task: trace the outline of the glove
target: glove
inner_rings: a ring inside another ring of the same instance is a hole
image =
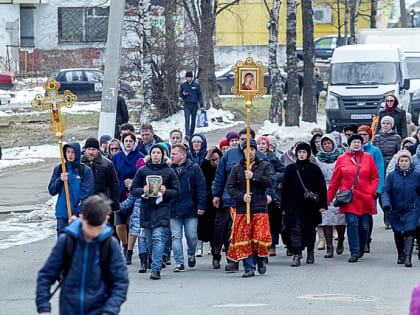
[[[374,197],[375,200],[380,199],[381,195],[380,193],[376,193],[376,195]]]
[[[392,209],[391,206],[384,206],[383,209],[385,211],[390,211]]]

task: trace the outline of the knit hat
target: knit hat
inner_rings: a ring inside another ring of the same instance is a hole
[[[231,132],[229,132],[226,136],[226,138],[229,144],[230,140],[235,139],[239,139],[239,134],[237,132],[233,131]]]
[[[352,141],[356,140],[360,140],[363,145],[363,140],[362,136],[361,136],[358,134],[354,134],[350,136],[347,142],[350,147]]]
[[[256,139],[251,138],[250,141],[250,147],[254,147],[257,151],[257,144],[255,140]],[[245,150],[247,145],[247,141],[244,141],[242,144],[241,149],[244,150]]]
[[[85,147],[85,149],[90,148],[95,148],[99,150],[99,143],[97,139],[95,138],[88,138],[85,143],[84,149]]]
[[[381,120],[381,124],[386,121],[390,122],[392,126],[393,129],[394,125],[394,121],[393,117],[389,116],[384,116]]]
[[[412,159],[411,154],[408,150],[402,149],[404,150],[400,150],[397,154],[397,164],[399,160],[399,159],[404,156],[404,157],[408,157],[410,160],[411,163]]]
[[[278,141],[276,137],[269,135],[271,136],[267,136],[268,140],[270,141],[270,145],[274,147],[277,151],[278,145]]]
[[[193,75],[191,71],[187,71],[185,76],[188,77],[193,78]]]
[[[196,135],[192,137],[190,141],[190,143],[193,143],[194,141],[198,141],[202,143],[203,143],[203,139],[198,135]]]
[[[108,142],[112,139],[111,136],[107,135],[104,135],[100,137],[100,139],[99,143],[102,144],[106,142]]]
[[[406,137],[406,138],[402,140],[401,145],[403,148],[404,146],[407,142],[409,142],[412,144],[415,144],[416,140],[414,137]]]
[[[228,139],[224,139],[220,141],[219,146],[219,148],[221,151],[224,146],[229,146],[229,144],[227,140]]]
[[[163,142],[159,142],[158,145],[160,145],[167,153],[167,155],[170,155],[170,151],[168,146],[167,143]]]
[[[321,137],[324,133],[323,130],[321,128],[317,127],[313,128],[311,131],[311,135],[320,134],[321,134]]]
[[[295,151],[296,156],[298,152],[298,151],[303,150],[308,152],[308,154],[307,158],[308,160],[311,154],[311,148],[309,144],[305,142],[301,142],[296,146]]]
[[[369,137],[369,139],[372,139],[373,133],[372,134],[372,130],[369,126],[365,125],[361,125],[357,130],[357,132],[359,132],[363,131],[368,133]]]
[[[258,141],[259,140],[261,139],[264,140],[266,143],[268,149],[270,146],[270,139],[269,141],[268,137],[264,136],[261,136],[257,138],[257,143]]]

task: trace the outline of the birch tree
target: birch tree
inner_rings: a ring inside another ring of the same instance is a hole
[[[147,114],[152,110],[153,101],[152,103],[152,79],[153,75],[152,64],[151,41],[151,31],[152,27],[151,18],[151,0],[144,0],[139,2],[140,16],[143,18],[140,24],[142,55],[141,53],[143,74],[142,77],[142,102],[143,100],[142,109],[142,120],[148,120]]]
[[[282,100],[283,94],[281,82],[281,76],[277,61],[278,28],[279,26],[279,17],[281,2],[281,0],[273,0],[273,4],[271,10],[266,0],[263,1],[269,14],[270,18],[269,22],[267,26],[269,31],[269,62],[268,67],[271,83],[271,92],[272,96],[271,101],[269,112],[269,120],[274,123],[278,123],[279,126],[281,126],[283,121],[282,114]]]

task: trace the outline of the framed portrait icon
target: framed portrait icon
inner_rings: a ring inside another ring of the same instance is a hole
[[[239,90],[242,91],[258,91],[259,89],[259,84],[260,84],[258,75],[259,69],[255,68],[241,68],[240,71]]]
[[[267,72],[267,68],[263,65],[261,61],[254,62],[253,58],[249,55],[244,62],[240,60],[232,67],[232,71],[235,75],[234,84],[231,89],[232,94],[236,95],[238,97],[244,97],[249,100],[253,97],[261,97],[266,94],[267,90],[264,86],[264,73]]]
[[[163,181],[161,176],[153,175],[148,175],[150,176],[146,176],[146,182],[149,188],[148,198],[149,197],[158,197],[158,194]]]

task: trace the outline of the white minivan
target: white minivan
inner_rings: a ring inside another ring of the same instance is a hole
[[[405,57],[398,46],[386,45],[352,45],[337,48],[334,52],[331,63],[326,106],[326,128],[328,133],[334,130],[342,130],[345,126],[353,124],[358,125],[371,124],[373,114],[377,115],[384,102],[385,96],[392,93],[398,97],[401,109],[408,109],[410,99],[408,91],[410,84]]]

